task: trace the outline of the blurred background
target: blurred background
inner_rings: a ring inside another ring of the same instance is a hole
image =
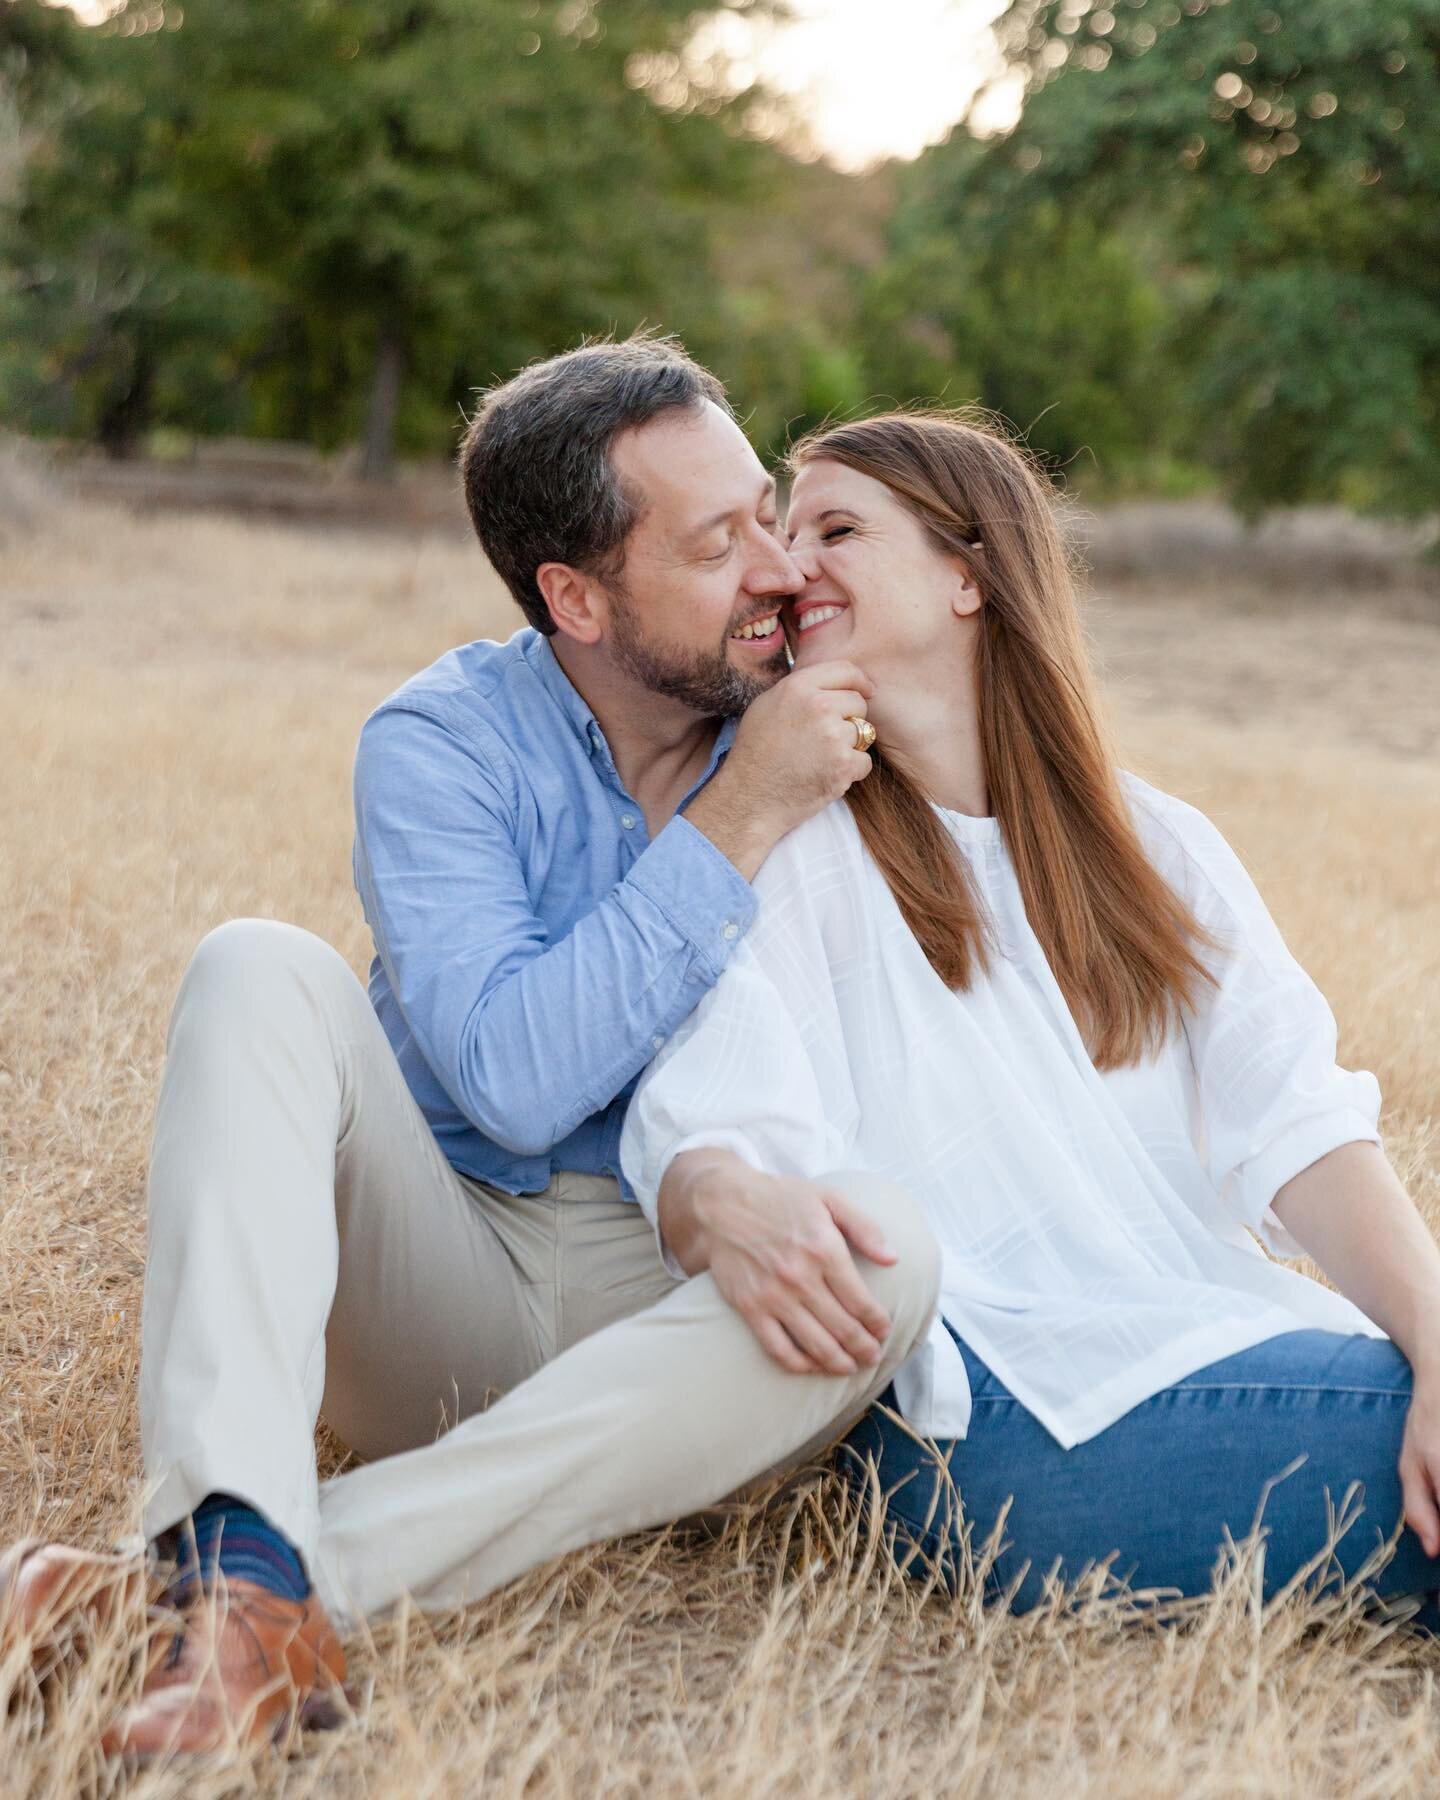
[[[1440,485],[1440,7],[1432,0],[936,0],[426,0],[0,0],[0,425],[79,454],[94,484],[259,480],[392,482],[398,466],[443,468],[476,388],[590,332],[673,329],[726,380],[762,455],[817,419],[893,400],[979,401],[1009,419],[1087,503],[1138,497],[1232,502],[1242,518],[1306,502],[1423,520]]]

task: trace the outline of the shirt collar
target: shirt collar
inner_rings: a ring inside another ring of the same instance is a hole
[[[559,708],[578,736],[589,747],[600,728],[591,710],[561,667],[545,634],[535,631],[525,649],[526,659],[543,687]]]
[[[557,705],[589,752],[601,749],[607,761],[614,767],[603,731],[590,708],[563,670],[546,635],[536,631],[525,648],[526,659],[543,687]],[[739,722],[737,716],[723,720],[702,780],[708,777],[732,744]]]

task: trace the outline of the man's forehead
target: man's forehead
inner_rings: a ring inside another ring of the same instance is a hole
[[[672,412],[620,434],[613,447],[613,460],[618,472],[639,487],[652,506],[661,506],[687,529],[722,509],[750,503],[774,485],[743,433],[729,416],[709,402],[703,411]]]

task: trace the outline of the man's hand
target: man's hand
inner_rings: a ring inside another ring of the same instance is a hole
[[[671,1253],[689,1275],[710,1269],[723,1296],[745,1319],[768,1354],[790,1372],[846,1375],[877,1364],[892,1322],[862,1281],[851,1250],[879,1264],[896,1261],[879,1227],[843,1194],[818,1182],[764,1175],[727,1150],[694,1150],[673,1159],[658,1197],[661,1232]]]
[[[685,817],[714,842],[750,880],[781,837],[839,797],[872,770],[870,755],[856,749],[853,718],[864,717],[873,686],[857,666],[837,659],[793,672],[749,705],[723,765],[685,810]]]

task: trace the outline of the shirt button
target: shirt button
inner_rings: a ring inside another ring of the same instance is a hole
[[[654,1050],[659,1051],[663,1046],[666,1040],[663,1034],[657,1034],[652,1037],[651,1043]]]
[[[620,822],[623,828],[627,830],[633,829],[638,821],[633,813],[627,812],[621,815]]]
[[[738,936],[738,927],[733,921],[727,921],[722,928],[721,934],[724,939],[728,941],[733,940]]]

